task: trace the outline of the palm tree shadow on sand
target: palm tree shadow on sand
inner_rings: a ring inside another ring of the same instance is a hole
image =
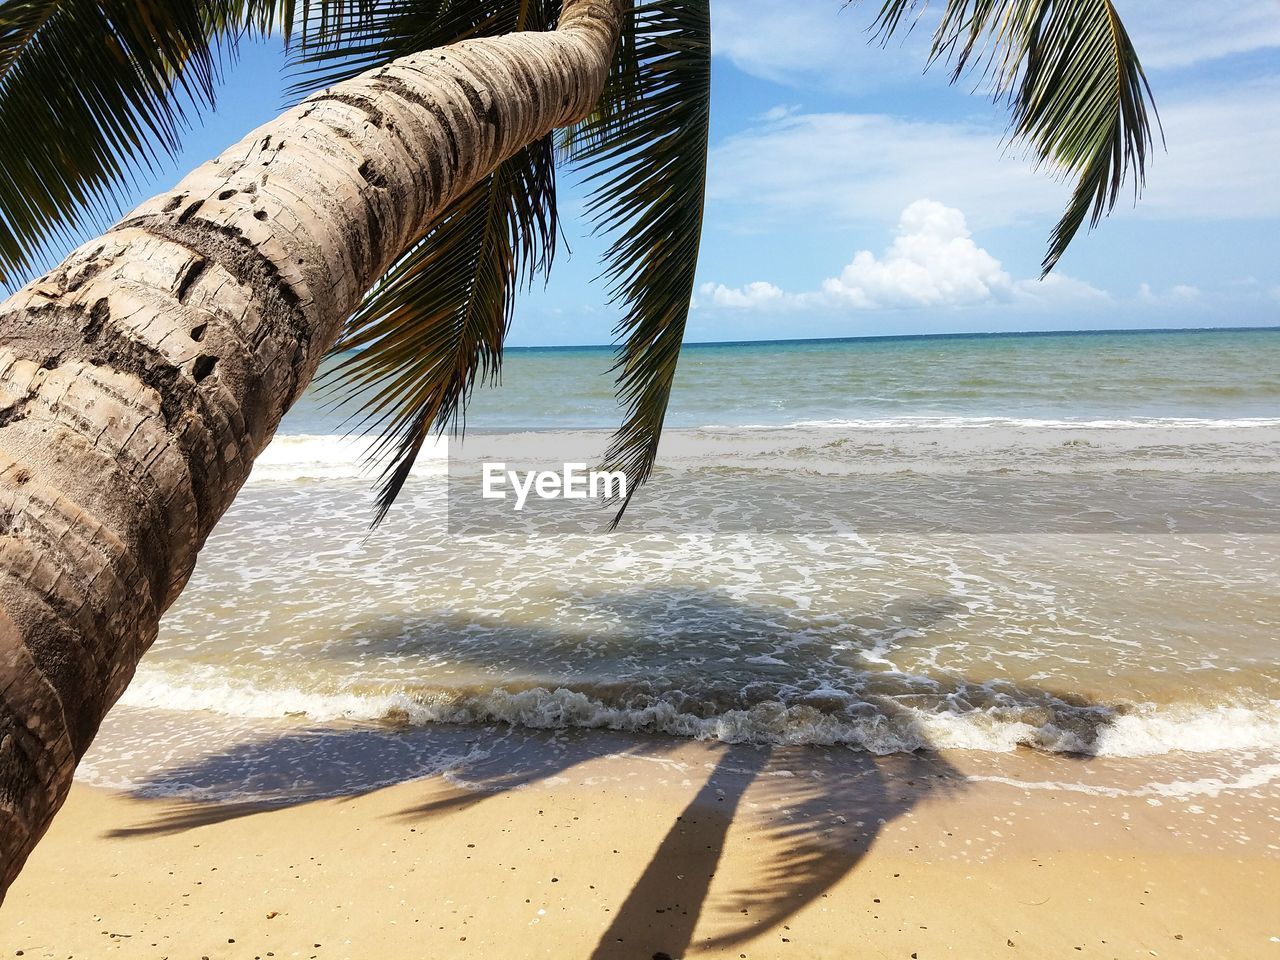
[[[592,960],[617,960],[634,957],[680,957],[695,944],[695,931],[709,901],[719,904],[714,923],[721,932],[696,941],[697,950],[731,947],[780,928],[799,910],[819,898],[855,869],[886,825],[906,813],[925,797],[961,790],[964,778],[938,756],[848,757],[814,759],[811,748],[768,748],[733,746],[726,749],[703,786],[674,822],[596,946]],[[775,811],[754,821],[745,840],[762,853],[763,864],[745,887],[723,879],[716,886],[729,889],[711,896],[724,848],[747,797],[757,807]]]
[[[670,826],[598,941],[592,960],[681,957],[689,950],[732,947],[780,926],[855,870],[882,830],[923,801],[962,790],[966,779],[934,749],[918,720],[920,678],[905,678],[896,686],[891,671],[836,708],[890,729],[919,750],[884,754],[838,747],[725,743],[697,793]],[[374,725],[297,730],[235,746],[157,771],[134,789],[145,796],[161,793],[215,802],[181,805],[147,823],[113,831],[110,836],[124,838],[172,832],[323,798],[352,798],[389,785],[444,774],[451,787],[434,780],[426,798],[398,815],[415,821],[428,820],[503,792],[558,778],[586,762],[631,754],[666,759],[683,745],[677,738],[600,730],[562,730],[556,734],[499,724],[442,724],[405,729]],[[802,615],[752,608],[713,592],[651,589],[582,600],[623,624],[624,639],[606,647],[586,628],[547,631],[442,615],[371,625],[362,634],[362,652],[407,651],[486,666],[494,649],[476,641],[477,631],[522,632],[528,662],[514,664],[537,686],[539,656],[555,661],[560,672],[548,685],[564,684],[563,667],[572,651],[584,651],[591,677],[616,675],[613,667],[660,674],[681,641],[695,664],[703,664],[706,644],[729,634],[743,664],[786,645],[789,664],[855,671],[869,630],[924,637],[956,608],[948,597],[927,597],[893,604],[876,613],[852,618],[848,630],[803,631]],[[1108,721],[1110,712],[1038,687],[998,684],[1005,709],[1069,710],[1076,736],[1087,751]],[[752,806],[750,843],[762,853],[749,888],[715,877],[732,828],[746,803]],[[941,675],[927,679],[935,697],[964,697],[989,683]],[[742,687],[743,675],[726,670],[747,707],[777,695],[781,684],[770,681]],[[649,629],[679,609],[697,626],[682,636]],[[699,921],[709,919],[717,932],[694,943]],[[847,657],[833,661],[831,650],[849,646]],[[216,802],[248,794],[253,803]],[[715,884],[716,916],[706,916]]]

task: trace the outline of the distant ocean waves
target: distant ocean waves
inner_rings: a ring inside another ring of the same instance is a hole
[[[775,470],[798,469],[829,473],[952,472],[990,469],[1079,470],[1147,469],[1186,472],[1272,472],[1280,455],[1280,418],[1143,417],[1110,419],[1027,418],[925,415],[795,422],[790,424],[709,425],[696,428],[668,428],[658,461],[661,469],[743,465]],[[280,433],[257,460],[250,482],[376,479],[377,463],[368,459],[377,438],[363,435],[318,435]],[[532,459],[577,456],[600,459],[611,433],[609,429],[540,428],[476,431],[461,438],[438,438],[424,447],[413,470],[416,476],[445,475],[449,455],[491,449]]]
[[[255,462],[249,483],[284,483],[331,480],[375,480],[378,473],[376,465],[369,460],[374,437],[359,435],[304,435],[278,434]],[[444,475],[448,447],[446,441],[438,440],[424,446],[415,464],[415,476]]]

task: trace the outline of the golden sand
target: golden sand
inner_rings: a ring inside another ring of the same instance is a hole
[[[479,770],[408,782],[354,796],[264,807],[146,800],[79,784],[0,911],[0,957],[289,958],[707,958],[1280,957],[1280,861],[1274,788],[1209,790],[1187,798],[1097,795],[1089,785],[1133,780],[1133,770],[1027,755],[1001,758],[996,771],[989,755],[867,757],[848,750],[773,750],[678,741],[609,751],[589,749],[548,776],[509,776],[515,759],[498,756]],[[1070,773],[1079,787],[1026,789],[1000,781],[1010,775],[1028,783],[1052,783]]]

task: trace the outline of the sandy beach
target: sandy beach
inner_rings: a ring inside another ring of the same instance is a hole
[[[0,911],[0,944],[9,957],[360,958],[476,957],[717,958],[1145,957],[1246,958],[1280,955],[1278,793],[1268,766],[1234,776],[1189,778],[1170,766],[1032,754],[946,753],[877,757],[845,749],[736,746],[578,731],[554,733],[442,728],[408,737],[493,738],[491,748],[432,776],[316,800],[282,789],[274,804],[147,799],[80,784]],[[203,766],[209,784],[247,754],[225,750]]]

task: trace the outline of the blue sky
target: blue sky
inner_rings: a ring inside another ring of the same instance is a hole
[[[1136,207],[1124,202],[1097,231],[1079,236],[1048,283],[1035,280],[1046,242],[1070,189],[1004,146],[1005,115],[968,83],[948,87],[943,70],[924,72],[927,30],[882,49],[867,42],[870,8],[843,9],[840,0],[718,0],[713,4],[714,96],[708,203],[698,285],[686,339],[696,341],[1008,330],[1280,325],[1280,189],[1274,172],[1280,148],[1280,0],[1117,0],[1154,89],[1168,145],[1151,163],[1146,191]],[[510,340],[516,345],[607,343],[619,314],[596,277],[603,244],[591,236],[581,213],[583,196],[570,173],[562,177],[561,206],[569,250],[561,252],[550,284],[521,298]],[[228,75],[217,112],[207,116],[174,163],[138,184],[138,197],[154,193],[276,113],[284,100],[283,54],[277,43],[249,46]]]

